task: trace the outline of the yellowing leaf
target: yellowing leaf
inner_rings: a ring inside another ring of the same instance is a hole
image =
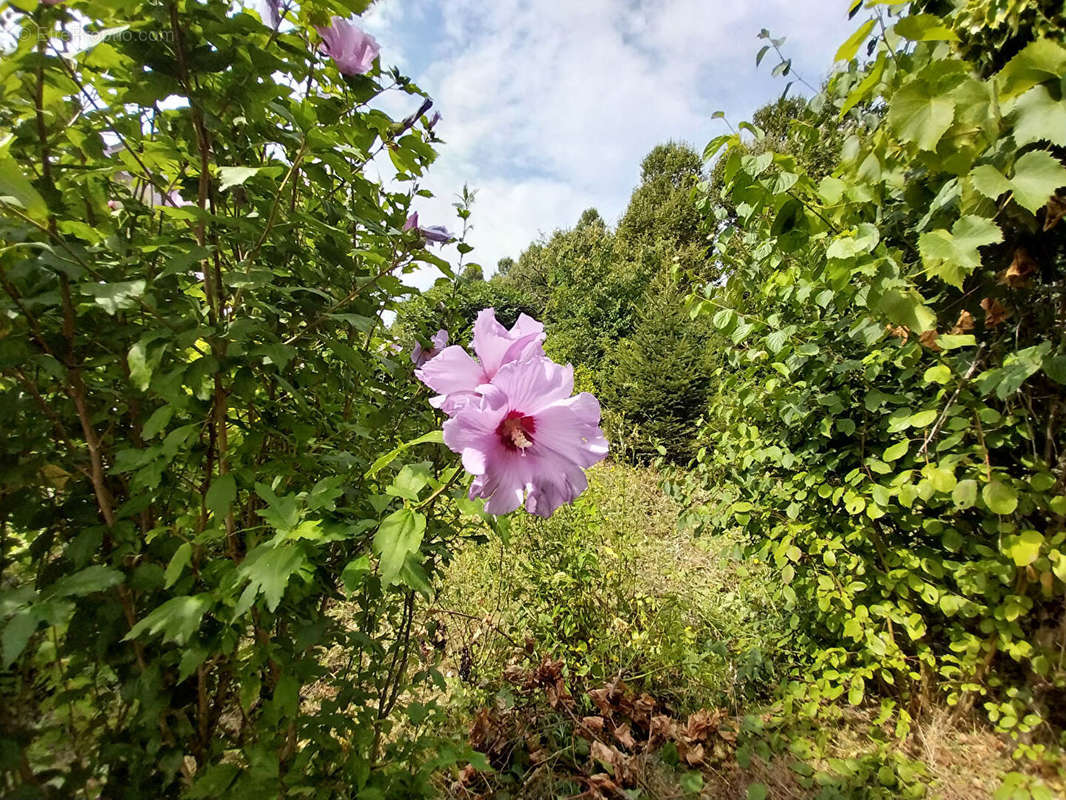
[[[1044,536],[1035,530],[1027,530],[1016,536],[1009,537],[1006,551],[1017,567],[1023,567],[1032,564],[1039,556],[1041,548],[1044,542]]]
[[[983,487],[982,496],[985,503],[993,513],[1005,515],[1013,513],[1018,505],[1017,495],[1012,488],[998,480],[994,480]]]
[[[855,57],[859,48],[869,35],[876,23],[876,19],[870,19],[857,29],[839,48],[834,57],[834,61],[849,61]]]

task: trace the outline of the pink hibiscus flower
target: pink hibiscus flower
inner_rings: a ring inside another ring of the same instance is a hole
[[[544,339],[543,324],[522,313],[509,331],[496,320],[493,308],[481,310],[475,322],[472,345],[478,359],[476,360],[462,347],[455,345],[443,348],[431,361],[427,361],[415,374],[424,383],[439,394],[429,401],[435,407],[440,408],[450,415],[478,396],[480,386],[490,383],[502,366],[510,362],[544,356],[542,344]]]
[[[527,511],[548,518],[559,506],[572,502],[588,487],[584,470],[603,459],[609,448],[600,426],[600,405],[589,392],[570,397],[573,390],[573,367],[559,365],[542,356],[498,365],[490,383],[477,386],[478,397],[466,403],[443,425],[444,441],[450,449],[461,454],[464,468],[475,476],[468,495],[486,499],[485,510],[493,514],[507,514],[524,503]]]
[[[333,16],[330,27],[319,27],[315,28],[323,39],[323,49],[332,59],[341,73],[347,75],[366,74],[371,68],[374,60],[379,56],[380,46],[373,37],[351,22],[338,16]]]
[[[421,367],[427,362],[435,357],[440,351],[446,347],[450,336],[446,330],[441,329],[431,337],[432,347],[427,350],[423,348],[421,342],[416,342],[411,354],[411,358],[416,367]]]

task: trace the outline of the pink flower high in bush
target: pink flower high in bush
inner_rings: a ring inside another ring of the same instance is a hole
[[[375,39],[352,22],[338,16],[334,16],[329,27],[316,27],[323,40],[323,49],[332,59],[341,73],[347,75],[356,75],[368,73],[381,50]]]
[[[484,498],[486,512],[505,515],[524,504],[527,511],[547,518],[561,505],[573,502],[588,486],[584,471],[605,457],[609,445],[599,426],[601,406],[590,393],[573,394],[573,366],[556,364],[542,353],[543,325],[523,315],[509,331],[498,323],[491,308],[481,312],[475,325],[473,344],[480,361],[475,361],[460,346],[447,347],[415,374],[442,395],[436,404],[452,416],[443,427],[445,445],[462,456],[463,467],[474,476],[469,496]]]

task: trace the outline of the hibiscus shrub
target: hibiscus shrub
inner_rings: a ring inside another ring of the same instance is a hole
[[[429,792],[427,774],[465,751],[444,742],[427,749],[418,732],[435,707],[411,702],[410,686],[440,680],[432,658],[416,647],[415,608],[459,539],[484,526],[456,509],[461,471],[433,433],[418,445],[395,448],[437,426],[407,356],[391,348],[380,320],[407,293],[400,276],[427,263],[451,271],[426,245],[451,235],[408,223],[414,183],[435,156],[428,102],[414,82],[380,65],[377,45],[352,22],[329,18],[335,4],[274,5],[283,22],[225,2],[71,2],[64,4],[4,3],[17,43],[4,57],[0,97],[0,223],[6,245],[0,254],[0,651],[0,794],[13,797],[417,796]],[[395,121],[371,103],[388,87],[406,97],[411,114]],[[364,167],[377,155],[391,159],[400,180],[386,188]]]

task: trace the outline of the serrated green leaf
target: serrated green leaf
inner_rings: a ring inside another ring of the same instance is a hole
[[[225,166],[218,169],[220,183],[218,188],[223,191],[234,186],[240,185],[258,173],[261,168],[257,167]]]
[[[924,80],[914,79],[894,95],[891,102],[888,119],[893,129],[902,140],[913,143],[923,150],[934,151],[941,138],[953,122],[955,111],[955,103],[951,98],[935,91]]]
[[[147,284],[143,278],[129,281],[108,283],[81,283],[80,288],[82,293],[90,297],[108,313],[113,315],[121,310],[135,308],[138,304],[138,299],[144,294]]]
[[[946,26],[941,18],[933,14],[909,14],[898,21],[894,27],[894,32],[904,38],[914,41],[958,41],[958,35],[950,28]]]
[[[266,600],[267,608],[272,612],[276,610],[291,578],[307,568],[306,558],[300,546],[289,544],[281,544],[275,547],[268,544],[258,546],[247,555],[238,570],[239,578],[248,580],[248,585],[239,599],[233,615],[235,619],[248,610],[259,594],[263,594]]]
[[[205,593],[200,595],[175,597],[161,605],[136,624],[122,640],[126,641],[137,638],[146,633],[151,636],[162,634],[165,642],[173,642],[180,645],[187,643],[198,630],[204,615],[212,603],[210,594]]]
[[[409,448],[424,443],[443,443],[443,434],[442,430],[434,430],[415,439],[405,443],[377,459],[366,473],[366,477],[372,477],[378,472],[390,463],[403,452]]]
[[[1039,142],[1047,142],[1066,147],[1066,103],[1053,98],[1048,85],[1037,85],[1017,99],[1013,107],[1014,121],[1012,136],[1018,146]]]
[[[1008,62],[996,77],[1000,97],[1005,100],[1018,95],[1038,84],[1048,81],[1056,80],[1066,74],[1066,50],[1060,45],[1045,38],[1040,38],[1031,42]]]
[[[1066,167],[1048,151],[1036,150],[1024,154],[1016,162],[1013,176],[1010,181],[1014,199],[1017,203],[1034,214],[1047,203],[1050,197],[1058,189],[1066,185]]]
[[[969,177],[972,184],[975,189],[989,199],[996,200],[1011,190],[1010,181],[997,169],[993,165],[985,164],[976,167],[971,171]]]
[[[1002,241],[1002,232],[996,224],[987,218],[971,215],[966,215],[957,220],[950,231],[941,229],[921,234],[919,238],[919,248],[925,268],[932,275],[939,277],[949,284],[961,289],[964,280],[982,264],[978,248]]]
[[[349,595],[353,594],[361,585],[366,575],[370,573],[371,569],[370,559],[368,555],[363,555],[349,562],[344,568],[341,573],[341,579],[346,591]]]
[[[60,598],[74,596],[81,596],[108,589],[121,583],[124,575],[116,569],[100,565],[94,565],[62,578],[49,586],[43,593],[46,598]]]

